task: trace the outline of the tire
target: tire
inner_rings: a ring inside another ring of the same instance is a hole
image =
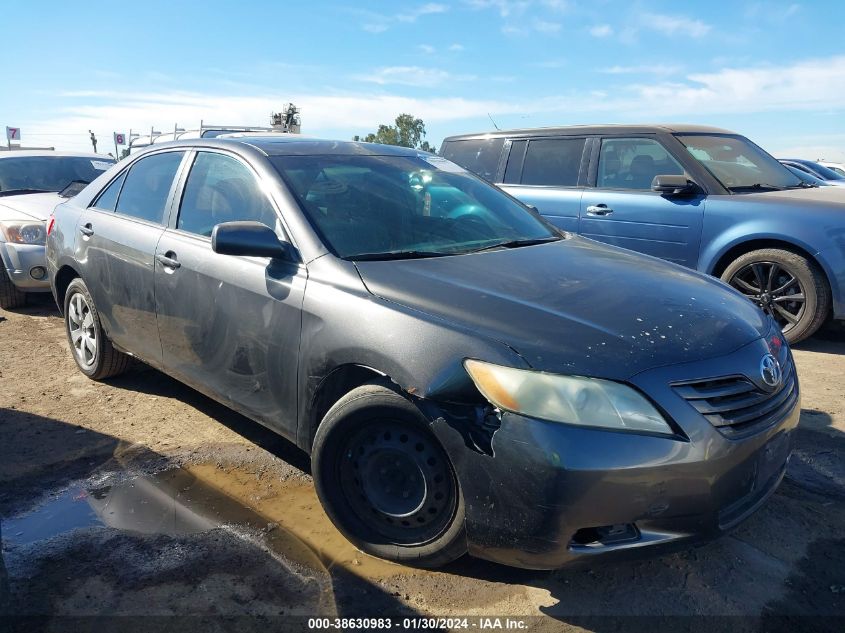
[[[93,380],[99,381],[118,375],[126,370],[131,358],[115,349],[102,327],[97,310],[85,283],[80,278],[76,278],[68,285],[64,303],[64,317],[66,333],[73,357],[80,371]]]
[[[0,268],[0,308],[5,309],[12,309],[22,307],[26,304],[27,298],[26,294],[18,288],[10,279],[7,272],[4,268]]]
[[[318,496],[329,518],[344,536],[363,551],[378,557],[419,567],[440,567],[466,554],[465,509],[459,483],[447,455],[429,429],[429,422],[410,400],[382,383],[370,383],[354,389],[338,401],[326,414],[316,433],[312,455],[313,475]]]
[[[831,308],[831,293],[824,273],[815,263],[792,251],[781,249],[761,249],[744,254],[731,263],[721,275],[721,279],[759,305],[764,311],[773,316],[782,328],[785,338],[791,343],[796,343],[814,334],[827,319]],[[791,302],[788,297],[795,298]]]

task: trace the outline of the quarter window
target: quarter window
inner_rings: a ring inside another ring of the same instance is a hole
[[[258,182],[249,169],[238,160],[221,154],[200,151],[195,159],[185,186],[177,222],[178,229],[199,235],[210,236],[214,226],[220,223],[234,221],[257,221],[276,229],[277,219],[276,213],[265,194],[260,190]]]
[[[162,223],[166,205],[173,180],[183,157],[183,152],[165,152],[146,157],[140,160],[130,168],[120,193],[116,207],[116,212],[151,222]]]
[[[122,184],[126,177],[126,171],[124,171],[102,192],[93,206],[102,210],[114,211],[118,196],[120,192]]]
[[[532,139],[528,145],[522,171],[521,184],[572,187],[577,186],[583,151],[586,140],[585,138]]]
[[[668,152],[660,143],[652,139],[623,138],[625,139],[606,139],[602,141],[598,167],[597,187],[602,188],[642,190],[650,190],[655,175],[684,175],[684,169]]]
[[[500,138],[477,139],[450,141],[441,148],[441,155],[485,179],[491,182],[495,181],[497,176],[499,160],[504,143],[504,139]]]

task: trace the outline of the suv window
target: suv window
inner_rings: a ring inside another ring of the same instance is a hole
[[[183,156],[184,152],[165,152],[142,158],[130,168],[117,202],[116,212],[151,222],[162,223],[165,207],[173,180]]]
[[[583,151],[586,140],[585,138],[530,139],[526,153],[522,171],[521,184],[532,185],[563,186],[570,187],[577,186]]]
[[[493,138],[491,139],[476,139],[451,141],[444,143],[441,149],[441,155],[491,182],[496,180],[499,160],[504,143],[504,138]]]
[[[643,190],[650,190],[654,177],[658,175],[684,175],[684,169],[659,142],[653,139],[637,138],[618,138],[602,140],[598,168],[597,187],[604,188]]]
[[[116,179],[112,181],[108,187],[100,194],[96,201],[92,206],[102,210],[114,211],[117,200],[119,194],[124,180],[125,180],[127,171],[123,171]]]
[[[198,152],[186,182],[177,222],[177,229],[204,236],[210,236],[214,225],[225,222],[250,220],[261,222],[275,229],[277,217],[274,208],[260,189],[258,182],[252,173],[241,161],[225,155],[209,152]]]

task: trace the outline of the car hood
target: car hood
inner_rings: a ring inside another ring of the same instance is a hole
[[[650,368],[724,355],[768,333],[770,322],[750,301],[713,278],[667,262],[575,236],[555,243],[442,258],[356,263],[357,268],[369,291],[383,299],[405,305],[500,341],[514,349],[535,369],[623,380]]]
[[[56,206],[66,201],[66,199],[53,192],[39,193],[12,195],[0,198],[0,215],[7,216],[11,219],[26,219],[30,218],[43,221],[48,218]]]
[[[836,208],[840,212],[845,206],[845,192],[838,186],[823,186],[821,187],[762,192],[756,192],[744,194],[735,194],[734,197],[738,196],[745,199],[763,204],[782,203],[798,206],[804,206]],[[825,181],[829,183],[841,182],[845,185],[845,181]]]

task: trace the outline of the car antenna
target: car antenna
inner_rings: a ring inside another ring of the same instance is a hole
[[[490,113],[488,112],[487,114],[491,121],[497,131],[501,129],[499,127],[493,119]]]

